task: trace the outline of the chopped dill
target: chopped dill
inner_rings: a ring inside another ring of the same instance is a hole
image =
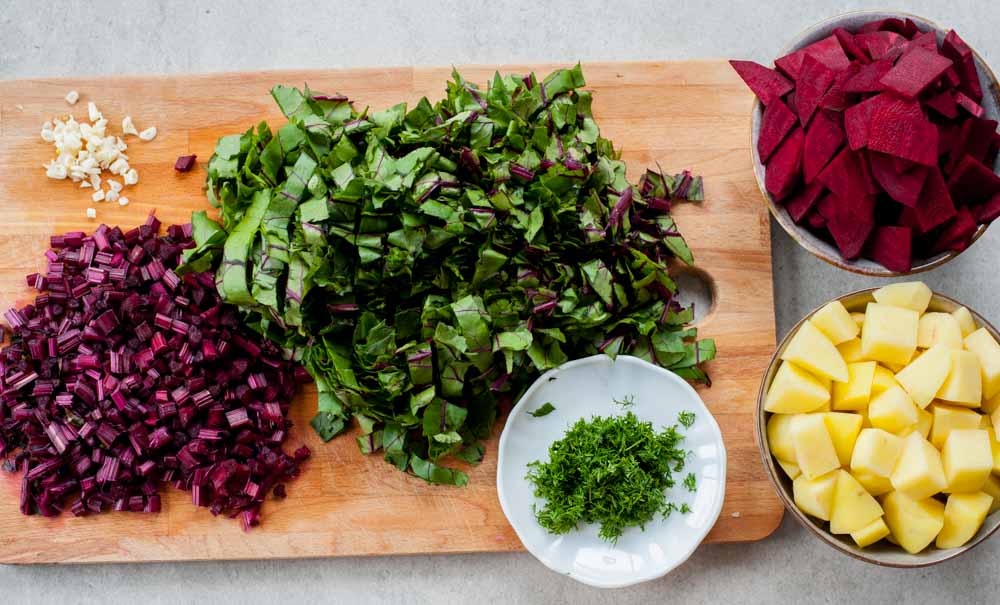
[[[678,416],[678,422],[686,428],[690,428],[694,424],[696,417],[694,412],[688,411],[682,411]]]

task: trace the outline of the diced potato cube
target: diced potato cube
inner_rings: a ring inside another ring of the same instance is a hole
[[[774,377],[765,400],[765,410],[777,414],[792,414],[812,411],[830,401],[830,390],[819,380],[808,372],[794,364],[786,362],[781,364]]]
[[[810,319],[813,324],[836,345],[852,339],[858,335],[860,329],[851,318],[849,313],[840,301],[832,301],[816,311]]]
[[[943,447],[949,433],[956,429],[975,429],[980,428],[981,420],[981,415],[974,411],[940,403],[934,403],[931,408],[933,419],[930,440],[934,447],[939,449]]]
[[[791,435],[796,457],[796,463],[807,478],[813,479],[840,467],[840,463],[830,435],[825,423],[823,414],[803,414],[795,417],[792,422],[791,429]]]
[[[1000,441],[998,441],[996,433],[991,422],[989,426],[981,426],[981,429],[988,433],[991,452],[992,462],[992,472],[996,474],[1000,474]]]
[[[888,305],[910,309],[919,313],[925,313],[932,297],[932,292],[927,285],[922,282],[902,282],[888,285],[874,291],[873,296],[878,303]]]
[[[903,440],[903,447],[890,478],[894,489],[916,500],[922,500],[944,490],[948,485],[939,451],[929,442],[916,433],[912,433]]]
[[[926,439],[928,438],[933,424],[933,414],[927,410],[918,408],[918,422],[912,429]]]
[[[941,453],[942,462],[948,486],[946,492],[972,492],[980,490],[992,471],[993,461],[990,438],[986,430],[970,429],[957,429],[950,432]]]
[[[890,530],[881,517],[869,525],[857,531],[850,534],[852,538],[860,548],[864,548],[879,541],[889,535]]]
[[[866,319],[862,331],[862,353],[866,358],[889,364],[908,364],[916,350],[919,319],[917,311],[876,303],[868,303],[866,310]]]
[[[850,315],[852,319],[857,325],[860,332],[860,329],[863,325],[865,317],[865,314],[860,312],[851,312]]]
[[[918,348],[928,349],[935,345],[940,344],[950,349],[959,350],[963,348],[963,339],[960,327],[956,318],[948,313],[930,312],[920,316],[918,331]]]
[[[1000,478],[994,475],[990,475],[984,485],[982,489],[983,492],[993,497],[993,501],[988,512],[988,515],[992,514],[998,510],[1000,510]]]
[[[882,365],[878,365],[874,373],[871,395],[874,397],[894,386],[900,386],[895,377],[894,373]]]
[[[847,382],[848,378],[847,365],[836,346],[809,320],[803,322],[788,344],[781,356],[782,360],[792,362],[819,376],[827,377],[839,382]]]
[[[963,351],[951,351],[951,367],[947,377],[937,394],[937,398],[966,407],[980,407],[982,399],[982,379],[978,357],[974,352]]]
[[[976,533],[982,525],[993,504],[994,498],[988,494],[983,492],[973,493],[954,493],[949,496],[944,509],[944,524],[934,544],[941,549],[956,548],[968,542]]]
[[[911,398],[902,387],[897,386],[891,388],[871,400],[868,411],[869,418],[873,427],[882,429],[890,433],[897,433],[919,422],[919,410]]]
[[[849,466],[857,438],[862,428],[862,417],[856,414],[835,412],[824,413],[824,419],[841,466]]]
[[[771,452],[777,459],[789,462],[795,462],[795,456],[794,448],[791,437],[791,422],[795,415],[777,414],[772,414],[768,420],[766,427],[766,432],[769,446]]]
[[[903,446],[902,439],[881,429],[873,428],[865,428],[860,431],[853,450],[850,465],[852,472],[868,474],[879,477],[890,477],[895,467]]]
[[[861,352],[861,342],[860,338],[854,338],[838,345],[837,348],[846,363],[850,364],[855,362],[868,361]]]
[[[832,472],[817,478],[809,479],[802,474],[793,481],[793,498],[797,507],[804,512],[825,521],[830,521],[837,482],[837,473]]]
[[[944,504],[932,498],[920,499],[913,499],[897,491],[884,495],[882,502],[885,514],[885,520],[890,530],[893,540],[911,554],[917,554],[933,541],[944,525]]]
[[[963,307],[960,307],[951,313],[958,321],[963,337],[966,337],[975,331],[977,327],[975,320],[967,308]]]
[[[794,463],[785,461],[778,459],[777,463],[780,467],[791,480],[795,479],[801,475],[801,471],[799,467]]]
[[[851,473],[858,481],[871,495],[876,497],[888,493],[893,490],[891,483],[888,477],[880,477],[869,473],[853,471],[852,469]]]
[[[896,374],[895,379],[909,394],[918,407],[924,408],[931,402],[947,378],[952,364],[951,350],[941,345],[937,345],[927,351]]]
[[[990,414],[994,413],[998,409],[1000,409],[1000,392],[998,394],[988,399],[984,399],[981,405],[981,411],[986,414]]]
[[[833,506],[830,521],[830,532],[836,534],[849,534],[863,528],[882,516],[883,511],[881,506],[851,474],[843,470],[836,471],[837,478]]]
[[[982,394],[984,399],[991,399],[1000,392],[1000,346],[986,328],[981,328],[966,337],[964,343],[966,350],[975,353],[980,363],[982,383]]]
[[[877,363],[873,361],[848,363],[848,382],[833,382],[831,409],[838,411],[851,411],[863,409],[868,406]]]

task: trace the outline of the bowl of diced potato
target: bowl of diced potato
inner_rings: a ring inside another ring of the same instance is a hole
[[[850,293],[818,308],[793,328],[779,346],[763,379],[759,395],[756,435],[771,480],[788,511],[806,528],[839,551],[870,563],[895,567],[924,567],[958,556],[985,540],[1000,527],[1000,449],[1000,335],[983,317],[954,300],[932,292],[923,282],[907,282]]]

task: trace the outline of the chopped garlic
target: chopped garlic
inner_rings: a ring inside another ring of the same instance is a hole
[[[53,159],[46,167],[46,176],[53,179],[66,179],[68,172],[66,166],[62,164],[56,163]]]
[[[91,122],[96,122],[103,117],[101,113],[97,108],[96,104],[92,101],[88,103],[88,115]]]
[[[120,156],[113,162],[112,162],[108,169],[114,174],[119,175],[124,175],[129,169],[129,165],[127,159]]]
[[[124,181],[125,185],[133,185],[137,184],[139,179],[137,171],[133,168],[127,171],[124,175]]]
[[[119,200],[119,195],[118,191],[110,190],[105,195],[105,200],[109,202],[114,202]]]
[[[80,188],[91,188],[91,183],[86,180],[82,180],[80,184]]]
[[[120,182],[110,179],[106,181],[111,191],[118,192],[122,190],[123,186]]]
[[[97,215],[95,209],[93,208],[87,208],[86,210],[86,214],[87,218],[91,219],[95,219]]]
[[[139,138],[144,141],[151,141],[156,137],[157,133],[157,128],[154,126],[146,129],[142,131],[138,134]]]
[[[92,197],[92,201],[97,202],[102,202],[105,198],[105,193],[102,189],[98,189],[93,192]]]
[[[123,134],[130,135],[137,135],[139,134],[132,120],[131,116],[126,116],[122,121],[122,128]]]
[[[126,206],[130,203],[128,198],[123,196],[118,201],[120,206]]]
[[[75,90],[70,90],[65,97],[66,102],[70,105],[75,105],[79,99],[79,93]]]

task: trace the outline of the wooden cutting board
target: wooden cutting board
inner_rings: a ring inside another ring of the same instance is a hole
[[[208,207],[203,194],[204,166],[219,136],[242,131],[264,119],[280,126],[284,121],[268,93],[273,84],[310,85],[314,90],[343,93],[376,109],[425,96],[440,99],[451,68],[395,68],[204,75],[21,80],[0,84],[0,310],[31,300],[22,276],[44,268],[43,256],[50,234],[92,229],[100,222],[127,227],[138,225],[153,208],[164,224],[187,222],[191,211]],[[729,459],[726,504],[708,542],[756,541],[772,533],[782,517],[782,506],[769,485],[752,434],[757,386],[775,345],[775,332],[768,216],[753,177],[748,147],[751,95],[724,61],[692,62],[587,64],[584,68],[601,132],[621,148],[634,181],[646,166],[662,165],[668,172],[688,168],[705,176],[706,200],[702,205],[679,204],[674,214],[696,257],[698,267],[708,275],[716,298],[712,310],[700,323],[701,334],[716,339],[720,356],[709,368],[715,385],[698,389],[723,429]],[[307,426],[315,407],[315,389],[301,392],[291,413],[296,424],[287,443],[292,448],[306,442],[315,454],[282,502],[267,501],[261,527],[245,533],[234,520],[212,517],[206,509],[192,507],[189,494],[170,489],[160,515],[117,513],[85,518],[24,517],[18,513],[19,477],[5,473],[0,476],[0,561],[15,563],[191,560],[496,551],[515,551],[523,548],[502,514],[495,490],[496,438],[491,442],[484,462],[471,470],[467,488],[432,486],[400,473],[377,457],[363,457],[349,435],[323,445]],[[90,202],[90,190],[46,178],[41,165],[51,157],[51,147],[38,137],[43,121],[71,112],[84,118],[87,101],[95,101],[118,133],[121,118],[130,114],[140,130],[154,124],[160,132],[152,143],[128,137],[128,153],[142,180],[127,191],[130,206]],[[178,155],[197,153],[199,168],[184,175],[171,168]],[[495,68],[470,67],[460,69],[467,79],[485,84]],[[555,65],[501,66],[502,72],[550,71]],[[81,101],[71,109],[62,98],[71,88],[80,91]],[[85,219],[87,207],[97,208],[98,221]]]

